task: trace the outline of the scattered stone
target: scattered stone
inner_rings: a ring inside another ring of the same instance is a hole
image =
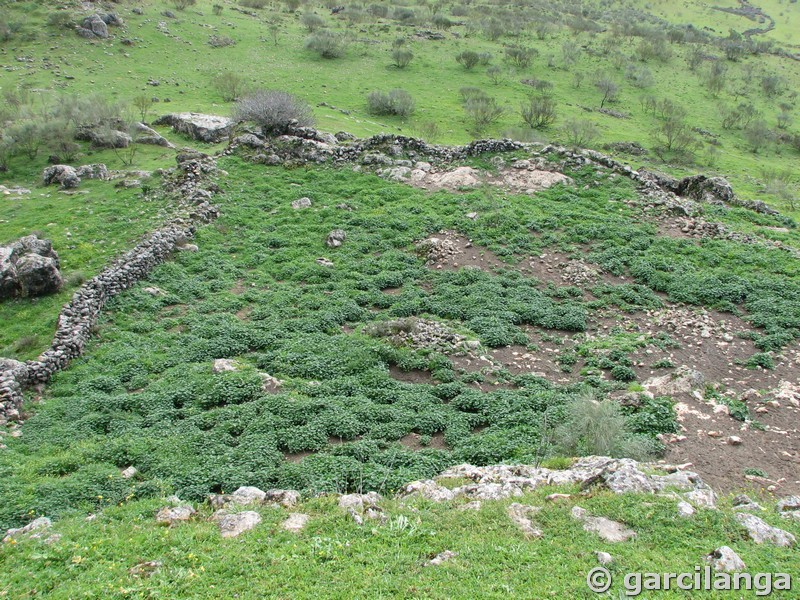
[[[125,479],[130,479],[134,477],[138,472],[138,471],[135,467],[131,466],[129,466],[121,472],[121,477]]]
[[[537,538],[543,535],[542,531],[538,528],[534,526],[530,517],[540,511],[541,507],[528,506],[517,503],[513,503],[507,508],[507,513],[509,517],[523,533],[526,538]]]
[[[334,263],[328,259],[324,257],[319,257],[314,261],[318,264],[322,266],[330,268],[334,266]]]
[[[800,496],[789,496],[779,500],[776,506],[777,510],[782,517],[800,520]]]
[[[482,502],[479,500],[475,500],[462,505],[459,508],[459,510],[464,511],[479,511],[482,506]]]
[[[231,495],[230,502],[242,506],[257,504],[262,504],[265,500],[267,496],[267,493],[254,486],[241,486]]]
[[[626,527],[621,523],[602,517],[591,516],[586,510],[578,506],[574,506],[571,512],[573,518],[583,521],[583,527],[585,531],[596,534],[606,541],[615,543],[620,542],[624,542],[636,536],[636,532]]]
[[[297,210],[311,207],[312,203],[311,199],[307,197],[303,197],[299,199],[292,202],[291,205],[293,209]]]
[[[343,495],[339,498],[338,505],[341,508],[346,510],[351,508],[360,513],[364,512],[367,508],[375,508],[381,500],[383,498],[376,492],[373,491],[366,494],[362,494],[356,493]]]
[[[734,497],[732,501],[732,506],[738,510],[742,511],[745,510],[753,510],[762,511],[763,507],[745,494],[741,494]]]
[[[672,373],[661,376],[650,378],[642,384],[645,389],[657,396],[673,396],[681,394],[689,394],[694,390],[703,388],[705,381],[703,374],[696,370],[683,366]]]
[[[417,481],[409,483],[400,490],[399,494],[401,498],[409,498],[418,497],[427,499],[436,502],[443,502],[452,500],[455,496],[453,491],[445,487],[438,484],[432,480],[425,480],[423,481]]]
[[[76,175],[81,179],[91,179],[106,180],[110,179],[110,173],[106,165],[102,163],[98,163],[94,164],[89,164],[80,166],[76,170]]]
[[[270,489],[265,493],[264,502],[274,504],[286,508],[291,508],[297,505],[301,499],[300,493],[294,490],[274,489]]]
[[[699,508],[716,509],[716,495],[711,488],[698,488],[690,492],[684,494],[684,498]]]
[[[750,537],[758,544],[769,542],[777,546],[785,547],[789,547],[793,546],[796,540],[794,535],[778,528],[770,526],[760,518],[754,515],[747,513],[738,512],[735,515],[736,520],[747,529]]]
[[[63,285],[63,279],[59,269],[60,263],[58,255],[53,249],[50,240],[40,239],[34,235],[29,235],[21,238],[8,246],[0,247],[0,300],[19,296],[24,297],[40,296],[57,292]]]
[[[304,529],[310,519],[309,515],[301,513],[291,513],[287,519],[283,522],[282,526],[285,530],[298,533]]]
[[[215,359],[213,363],[212,370],[213,373],[219,373],[237,371],[240,369],[234,360],[225,358],[220,359]]]
[[[14,528],[7,530],[2,542],[7,542],[18,539],[34,532],[41,532],[48,529],[53,525],[50,519],[46,517],[39,517],[21,528]]]
[[[147,561],[137,564],[129,569],[129,574],[134,577],[150,577],[164,564],[160,561]]]
[[[338,229],[330,232],[327,237],[326,241],[326,245],[330,248],[336,248],[341,246],[344,242],[346,238],[346,232],[340,229]]]
[[[262,520],[260,514],[254,511],[245,511],[236,513],[227,513],[219,514],[215,517],[218,523],[222,538],[228,538],[237,537],[243,533],[256,527]]]
[[[728,445],[737,446],[742,444],[742,440],[741,437],[732,435],[727,438],[727,443]]]
[[[716,571],[732,572],[737,571],[744,571],[746,566],[739,556],[729,546],[723,546],[716,549],[705,558]]]
[[[425,565],[428,566],[438,566],[445,562],[454,558],[457,556],[457,553],[447,550],[438,554]]]
[[[80,36],[89,38],[93,37],[103,39],[105,39],[109,37],[107,24],[100,15],[95,14],[84,18],[81,26],[77,28],[77,31]]]
[[[601,551],[596,551],[595,554],[599,564],[606,566],[612,564],[614,559],[609,553]]]
[[[172,149],[176,147],[156,131],[143,123],[137,123],[135,126],[136,133],[135,142],[140,144],[153,145]]]
[[[179,506],[169,506],[161,508],[156,515],[156,522],[163,525],[173,526],[181,522],[185,522],[191,519],[196,513],[195,509],[189,505],[183,505]]]

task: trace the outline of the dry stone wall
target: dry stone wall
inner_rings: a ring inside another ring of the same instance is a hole
[[[178,215],[160,229],[150,234],[135,247],[82,286],[60,312],[56,331],[50,348],[35,360],[23,362],[0,358],[0,423],[19,419],[24,387],[45,382],[56,372],[66,367],[70,360],[81,355],[102,310],[109,299],[134,285],[149,274],[158,265],[168,259],[171,253],[195,234],[197,226],[215,219],[220,212],[208,201],[218,189],[210,178],[216,171],[215,161],[207,156],[190,150],[177,154],[178,167],[165,175],[164,192],[175,197],[179,206]]]

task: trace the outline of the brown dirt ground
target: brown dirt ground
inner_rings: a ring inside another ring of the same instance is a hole
[[[749,389],[762,390],[762,399],[746,400],[752,416],[764,426],[763,430],[746,426],[726,413],[713,411],[713,406],[701,398],[689,395],[674,398],[688,410],[680,416],[685,440],[669,443],[664,461],[677,464],[692,463],[692,468],[719,492],[747,489],[758,492],[767,488],[779,494],[800,493],[800,408],[784,402],[779,406],[765,405],[770,390],[783,381],[797,382],[800,377],[800,345],[793,345],[777,357],[775,370],[750,369],[743,365],[757,350],[752,341],[740,336],[753,329],[742,318],[733,314],[673,304],[665,301],[665,308],[629,313],[610,308],[592,316],[587,335],[599,337],[609,335],[613,329],[650,336],[663,332],[668,334],[679,346],[662,348],[651,343],[631,354],[638,381],[669,373],[670,369],[654,369],[650,365],[667,358],[676,366],[686,365],[703,373],[707,382],[735,392],[737,397]],[[571,347],[582,334],[546,331],[527,326],[526,331],[538,350],[531,351],[520,345],[487,350],[481,357],[451,357],[457,369],[488,374],[485,382],[473,384],[481,390],[497,389],[498,382],[491,377],[491,372],[500,365],[514,374],[531,372],[557,383],[567,383],[578,379],[583,362],[576,364],[569,373],[563,372],[556,359],[563,349]],[[514,268],[545,283],[572,285],[565,277],[565,268],[575,260],[566,253],[551,250],[532,257],[513,267],[488,250],[474,245],[463,235],[448,231],[432,236],[452,242],[456,253],[428,265],[432,269],[453,270],[472,266],[491,271]],[[595,280],[616,284],[630,282],[595,268],[599,272]],[[766,479],[745,475],[745,469],[761,469],[770,476]],[[727,444],[730,435],[741,437],[741,445]]]

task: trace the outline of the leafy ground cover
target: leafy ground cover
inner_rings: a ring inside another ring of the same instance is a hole
[[[309,493],[363,489],[391,491],[411,479],[429,476],[456,462],[537,461],[556,452],[552,431],[565,421],[568,401],[587,384],[602,393],[626,387],[635,376],[629,356],[644,343],[662,343],[622,332],[575,346],[590,368],[573,384],[558,386],[530,373],[503,373],[490,391],[475,389],[483,374],[459,367],[441,350],[394,345],[369,333],[373,324],[405,317],[433,318],[489,348],[533,343],[523,326],[579,335],[607,308],[641,309],[662,302],[646,284],[686,302],[745,310],[762,328],[754,335],[776,352],[796,334],[797,273],[789,258],[783,268],[779,251],[721,241],[695,246],[658,236],[653,227],[638,220],[630,181],[611,177],[592,187],[581,185],[589,173],[570,173],[577,185],[553,187],[533,198],[489,190],[467,193],[427,192],[348,169],[266,168],[229,157],[220,163],[234,183],[220,199],[223,217],[198,233],[199,253],[181,253],[138,286],[114,300],[91,350],[56,377],[40,404],[32,405],[22,438],[10,439],[2,456],[2,526],[14,525],[34,514],[62,515],[174,490],[189,500],[243,485],[290,488]],[[604,285],[590,301],[574,286],[547,285],[512,268],[519,258],[553,246],[576,249],[587,243],[602,265],[634,274],[644,285]],[[414,243],[441,230],[459,228],[509,261],[500,271],[430,269],[416,253]],[[668,399],[626,410],[627,425],[643,451],[655,450],[654,435],[676,431]],[[387,367],[427,372],[433,379],[420,383],[398,382]],[[219,357],[239,361],[238,371],[213,374],[210,363]],[[331,229],[345,229],[348,238],[339,249],[326,248],[325,239]],[[134,463],[143,477],[136,481],[120,478],[119,471]],[[264,373],[284,381],[282,388],[264,391]],[[312,207],[297,211],[290,204],[303,195],[312,198]],[[412,433],[421,441],[416,449],[404,443]],[[774,286],[766,285],[763,271],[770,271]],[[483,215],[475,221],[464,215],[477,210]],[[333,267],[317,263],[319,256],[332,260]],[[707,284],[713,276],[729,285]]]

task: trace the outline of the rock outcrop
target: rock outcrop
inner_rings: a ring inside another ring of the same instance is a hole
[[[218,143],[228,138],[233,129],[234,123],[231,119],[219,116],[188,112],[183,113],[173,113],[162,116],[152,123],[156,125],[164,125],[171,126],[175,132],[185,134],[195,140],[207,143]]]
[[[0,248],[0,300],[15,297],[28,297],[45,295],[57,292],[63,285],[63,280],[59,268],[60,264],[58,255],[53,249],[50,240],[40,239],[34,235],[28,235],[7,246]]]

